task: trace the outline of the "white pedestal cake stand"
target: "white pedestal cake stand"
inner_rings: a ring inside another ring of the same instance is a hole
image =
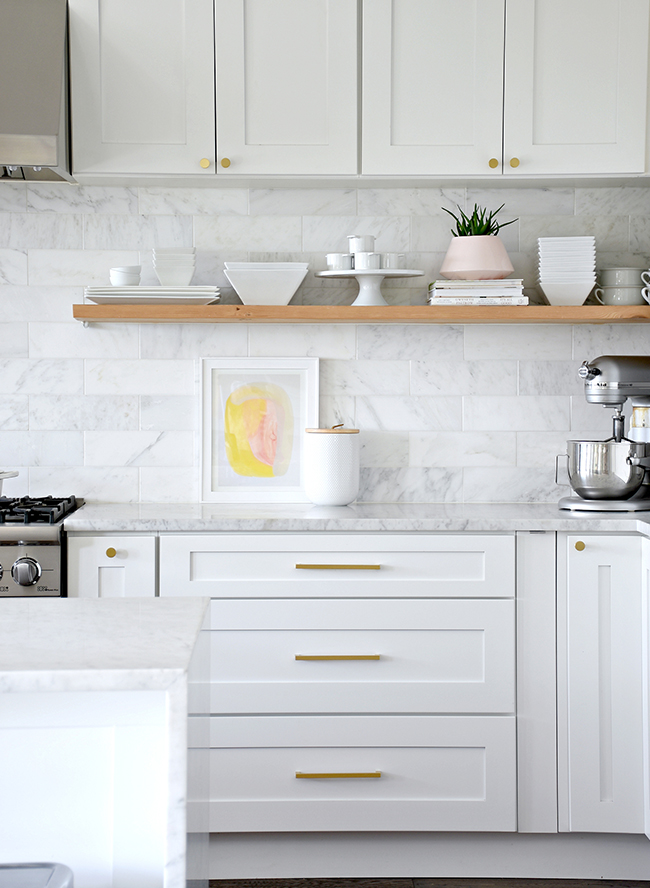
[[[422,276],[424,272],[419,270],[405,269],[354,269],[350,270],[332,270],[317,272],[315,276],[322,277],[345,278],[355,277],[359,285],[359,293],[352,305],[357,306],[384,306],[388,305],[381,292],[381,285],[384,278],[388,276],[392,278]]]

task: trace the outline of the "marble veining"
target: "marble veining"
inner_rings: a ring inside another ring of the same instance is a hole
[[[590,512],[577,513],[558,509],[559,493],[553,503],[482,503],[462,504],[457,502],[401,503],[366,503],[340,507],[326,507],[307,504],[218,504],[177,503],[166,505],[147,503],[119,504],[115,503],[87,504],[66,518],[64,523],[67,532],[126,532],[133,531],[157,533],[210,532],[382,532],[473,532],[477,533],[531,531],[569,531],[640,532],[650,537],[650,513]]]
[[[4,600],[0,650],[0,677],[3,691],[20,690],[80,690],[142,688],[154,689],[167,687],[187,672],[190,659],[208,604],[208,599],[21,599]]]

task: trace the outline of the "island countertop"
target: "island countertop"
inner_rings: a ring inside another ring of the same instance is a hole
[[[186,674],[208,604],[208,599],[137,599],[20,598],[4,600],[2,607],[3,615],[0,624],[0,692],[35,691],[156,690],[168,688]]]
[[[169,504],[144,503],[138,504],[87,504],[65,519],[64,528],[69,532],[141,532],[145,533],[250,532],[494,532],[532,531],[621,532],[637,532],[650,535],[650,512],[577,512],[559,509],[557,504],[498,503],[488,504],[357,504],[341,507],[322,507],[309,504],[210,504],[189,503]]]

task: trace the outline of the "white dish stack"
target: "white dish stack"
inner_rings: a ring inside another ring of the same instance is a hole
[[[195,248],[153,248],[153,267],[161,285],[165,287],[184,287],[189,286],[195,271],[196,252]]]
[[[596,284],[596,255],[595,238],[591,236],[579,237],[538,237],[538,285],[550,304],[560,306],[574,306],[583,304]]]

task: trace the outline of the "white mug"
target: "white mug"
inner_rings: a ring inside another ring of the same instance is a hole
[[[327,265],[330,270],[348,270],[353,268],[353,256],[349,253],[331,253],[326,255],[326,261]]]
[[[644,292],[648,288],[630,287],[606,287],[604,288],[596,288],[594,292],[596,298],[601,304],[610,306],[621,305],[643,305],[643,300],[650,301]]]
[[[650,290],[648,287],[644,287],[641,291],[643,298],[646,302],[650,303]]]
[[[382,267],[388,269],[394,269],[403,268],[404,254],[393,252],[383,254]]]
[[[613,267],[600,269],[598,276],[601,287],[642,287],[642,275],[643,269],[635,267]]]
[[[650,286],[650,271],[643,270],[641,274],[641,279],[643,283],[647,286]]]
[[[377,269],[381,267],[381,254],[374,252],[359,252],[354,254],[354,266],[355,270],[370,269]]]
[[[348,235],[349,248],[349,252],[355,254],[359,252],[372,252],[375,247],[375,237],[371,235],[365,235],[361,236],[357,235]]]

